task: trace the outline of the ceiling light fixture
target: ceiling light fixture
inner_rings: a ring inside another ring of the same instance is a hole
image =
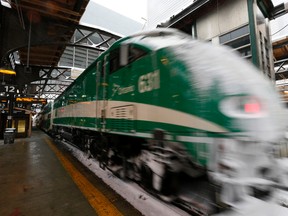
[[[13,70],[5,68],[0,68],[0,73],[10,75],[16,75],[16,72]]]

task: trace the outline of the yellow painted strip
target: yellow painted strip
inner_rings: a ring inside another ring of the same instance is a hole
[[[48,138],[45,138],[45,140],[53,151],[54,151],[64,167],[68,172],[83,194],[87,199],[91,206],[92,206],[99,216],[120,216],[122,215],[114,205],[96,188],[80,173],[78,171],[73,165],[55,146]]]

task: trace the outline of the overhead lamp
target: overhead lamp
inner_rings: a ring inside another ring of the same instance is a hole
[[[9,0],[1,0],[1,5],[8,8],[11,8],[11,1]]]
[[[16,72],[13,70],[5,68],[0,68],[0,73],[10,75],[16,75]]]

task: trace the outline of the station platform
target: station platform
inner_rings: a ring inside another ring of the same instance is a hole
[[[23,138],[15,139],[15,142],[11,144],[4,144],[4,140],[0,140],[0,216],[61,216],[65,215],[74,216],[117,215],[129,215],[138,216],[143,215],[135,209],[130,204],[101,181],[87,169],[66,152],[55,144],[52,139],[43,132],[38,130],[33,130],[31,138]]]

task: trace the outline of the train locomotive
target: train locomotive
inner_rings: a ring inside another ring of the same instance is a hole
[[[194,40],[189,36],[175,29],[156,29],[151,31],[139,33],[120,39],[104,52],[51,104],[46,107],[42,114],[42,128],[57,137],[70,141],[99,160],[101,167],[122,167],[118,172],[121,177],[135,179],[147,188],[166,198],[173,199],[179,192],[179,177],[181,172],[192,178],[207,176],[209,182],[216,187],[217,201],[225,206],[232,206],[248,194],[253,196],[253,189],[266,187],[275,177],[274,163],[271,158],[273,147],[284,137],[285,125],[284,108],[271,82],[265,79],[260,71],[229,49]]]

